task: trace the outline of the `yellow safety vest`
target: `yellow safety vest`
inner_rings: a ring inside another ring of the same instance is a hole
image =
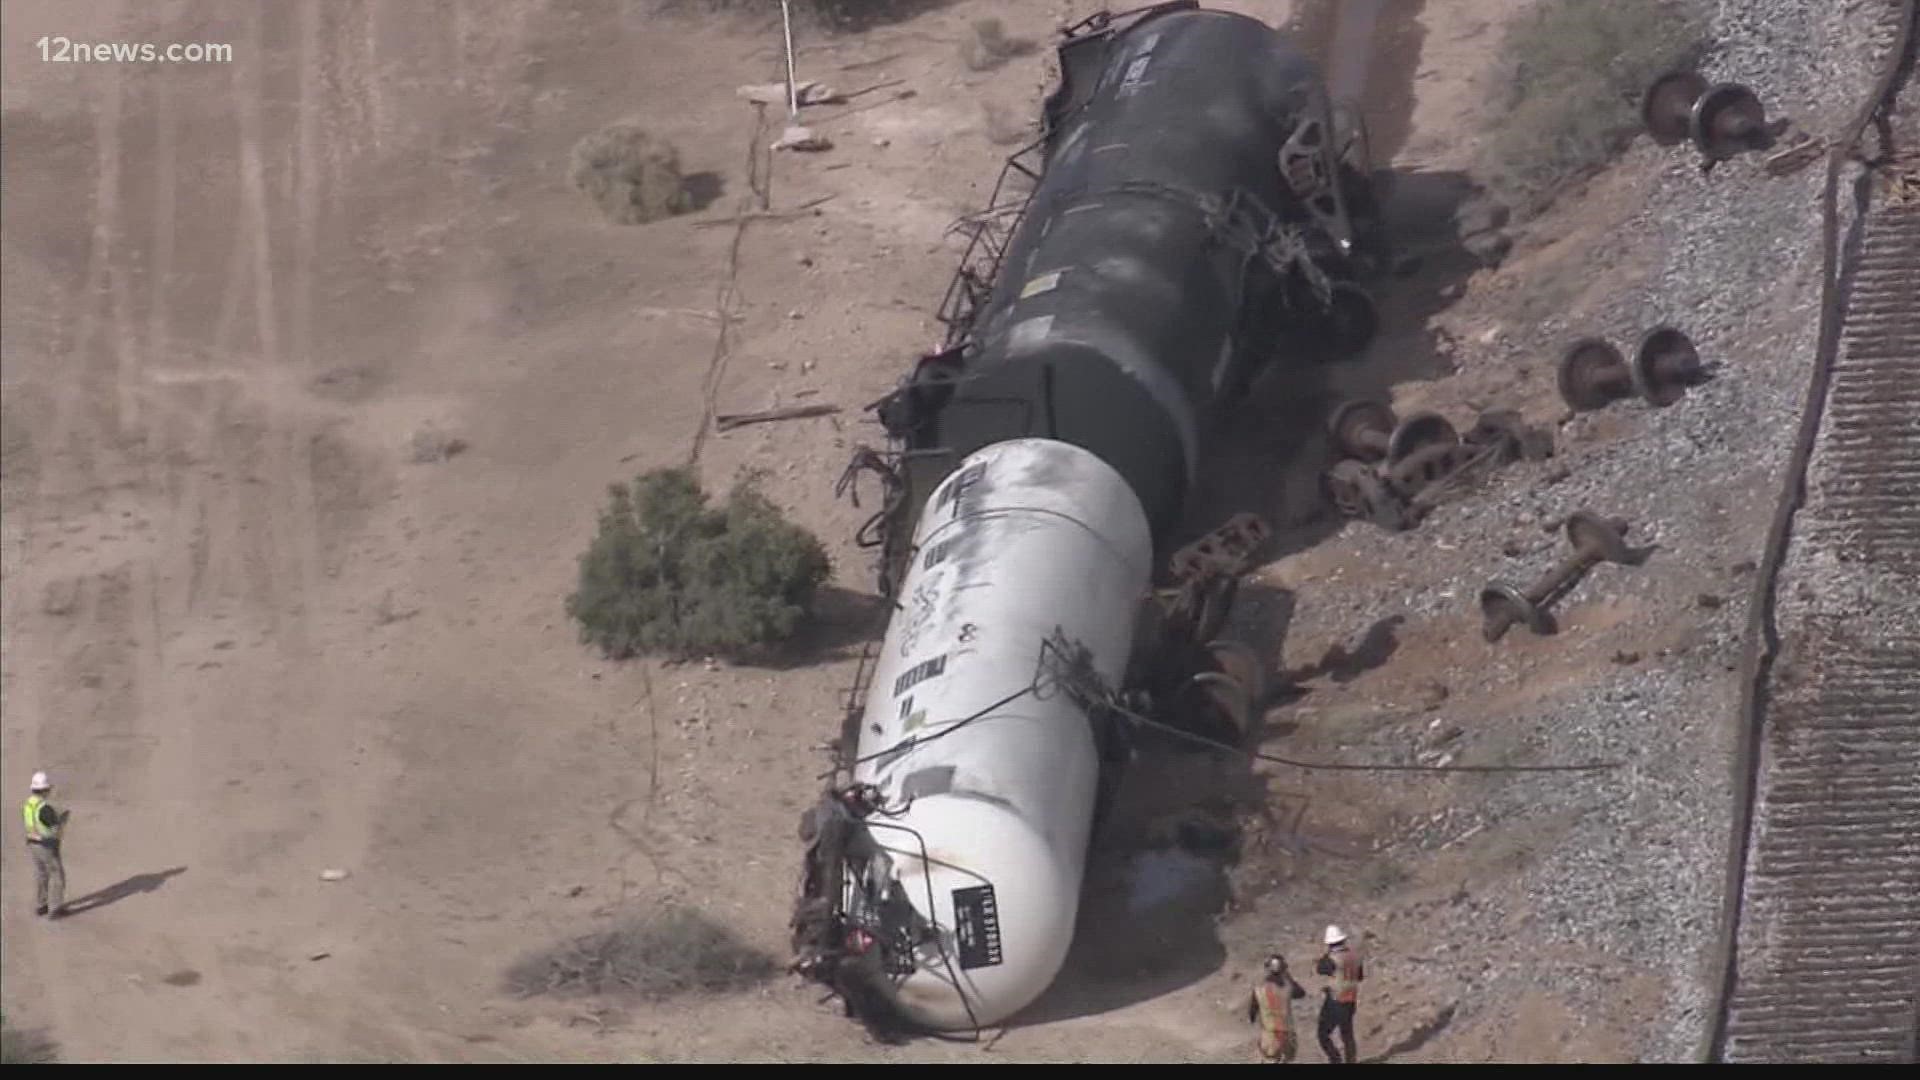
[[[39,842],[58,839],[58,827],[46,827],[40,820],[40,810],[47,803],[44,798],[36,794],[29,797],[22,808],[27,837],[30,841]]]

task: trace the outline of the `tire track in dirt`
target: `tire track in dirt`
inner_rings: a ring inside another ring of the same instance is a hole
[[[253,389],[264,398],[257,430],[259,457],[265,475],[249,475],[248,483],[264,484],[263,497],[250,502],[264,511],[254,529],[257,541],[248,552],[251,568],[261,581],[261,595],[276,634],[287,633],[283,646],[297,653],[306,646],[305,614],[315,566],[311,474],[306,466],[308,439],[301,423],[273,391],[289,368],[280,315],[273,260],[274,235],[266,165],[267,149],[262,114],[264,100],[271,92],[265,67],[236,66],[235,97],[240,116],[241,189],[244,227],[250,241],[253,296],[260,349],[254,363]],[[251,39],[257,56],[266,54],[267,18],[285,14],[285,8],[256,8],[253,14]],[[295,271],[296,290],[302,276]],[[295,341],[296,354],[305,346]]]
[[[233,485],[222,483],[234,469],[234,461],[222,448],[223,438],[233,420],[229,407],[238,393],[234,379],[203,371],[175,393],[188,399],[190,416],[184,420],[183,449],[175,456],[182,478],[178,497],[174,504],[175,522],[190,535],[171,547],[187,556],[175,610],[183,614],[201,613],[211,604],[218,605],[231,590],[244,599],[245,585],[238,547],[241,540],[240,507]],[[236,222],[233,231],[233,242],[224,272],[219,314],[213,324],[203,352],[216,363],[237,354],[241,346],[235,341],[244,297],[250,283],[246,276],[248,232]]]
[[[178,196],[176,142],[178,138],[177,106],[171,81],[156,78],[152,93],[155,133],[152,252],[149,267],[146,355],[163,363],[170,350],[169,288],[176,255],[177,233],[175,206]]]
[[[297,7],[260,7],[253,13],[253,39],[291,41],[296,75],[276,80],[263,70],[237,84],[243,229],[247,237],[257,333],[261,344],[244,407],[258,445],[256,497],[247,505],[248,523],[266,544],[249,548],[249,557],[268,573],[272,650],[260,660],[278,674],[278,684],[263,695],[270,711],[258,738],[270,740],[281,763],[275,785],[310,796],[301,805],[274,806],[259,823],[294,849],[357,864],[369,838],[370,784],[381,770],[354,771],[354,746],[362,730],[352,704],[363,691],[322,674],[331,595],[326,588],[321,546],[323,486],[330,485],[337,440],[308,396],[309,379],[323,350],[321,277],[324,211],[333,183],[325,170],[332,145],[324,121],[333,100],[324,88],[342,81],[327,47],[321,5],[307,0]],[[343,953],[337,963],[351,963],[361,901],[347,889],[279,904],[275,916],[327,927]],[[292,104],[295,122],[288,129],[266,129],[264,109]],[[280,850],[258,864],[261,871],[278,878],[288,852]],[[272,164],[293,170],[292,184],[279,187],[269,183]],[[292,266],[276,277],[275,251],[292,254]],[[225,797],[215,795],[205,803],[216,814],[229,808]],[[287,190],[292,199],[276,205],[275,196]]]
[[[253,293],[259,339],[258,367],[276,368],[282,359],[275,305],[268,195],[265,176],[260,94],[263,85],[250,85],[248,75],[262,77],[264,73],[252,64],[234,66],[235,103],[239,111],[239,152],[243,231],[250,249]],[[257,56],[265,53],[264,9],[255,9],[251,46]]]
[[[213,527],[217,486],[210,493],[207,473],[215,467],[214,445],[224,419],[223,400],[229,384],[204,372],[185,372],[177,379],[151,369],[145,382],[163,417],[153,424],[151,454],[168,514],[158,550],[169,565],[154,569],[156,619],[168,626],[201,612],[210,580],[225,582],[231,573],[226,542],[216,545],[213,538],[231,534]],[[157,78],[152,96],[154,139],[152,237],[146,355],[163,368],[176,359],[171,313],[179,233],[178,145],[182,130],[177,96],[171,81]],[[210,338],[196,354],[221,358],[238,316],[239,282],[246,252],[238,232],[223,279],[227,284]]]
[[[20,731],[35,767],[52,768],[89,810],[76,823],[85,857],[70,861],[69,901],[102,884],[99,867],[115,867],[127,854],[128,836],[118,829],[89,830],[92,820],[114,820],[116,808],[145,805],[154,739],[146,727],[159,639],[143,605],[154,588],[147,560],[123,550],[138,501],[128,508],[125,490],[139,491],[140,470],[123,452],[144,442],[140,405],[140,358],[123,244],[122,158],[127,88],[121,69],[103,69],[90,102],[96,151],[83,282],[64,315],[72,333],[54,333],[51,352],[58,369],[44,371],[53,408],[42,433],[32,527],[22,539],[30,570],[9,580],[11,673],[23,675],[10,689],[11,705],[30,710]],[[113,963],[116,953],[94,933],[41,933],[15,936],[36,981],[38,1004],[56,1033],[70,1033],[89,1016],[88,979],[71,977]],[[107,26],[123,25],[124,7],[105,12]]]
[[[107,294],[100,300],[110,308],[102,330],[110,335],[114,363],[111,395],[115,406],[113,430],[97,433],[109,449],[110,471],[123,475],[145,508],[158,473],[151,455],[158,448],[144,402],[150,390],[146,371],[154,342],[150,333],[143,349],[132,293],[138,253],[133,216],[125,199],[129,128],[137,114],[128,108],[132,92],[121,69],[115,67],[100,106],[102,203],[97,224],[105,231],[102,263],[107,277]],[[154,767],[171,744],[164,620],[160,605],[160,583],[164,574],[153,549],[133,554],[104,577],[99,640],[114,642],[117,655],[105,659],[107,678],[124,678],[127,684],[107,717],[113,736],[131,741],[117,758],[111,775],[124,778],[121,793],[145,808],[165,803],[172,790],[167,772]],[[174,161],[162,127],[171,110],[163,104],[155,106],[155,167],[165,177],[152,186],[153,247],[146,253],[149,274],[159,282],[159,251],[171,244]],[[115,24],[126,25],[125,6],[115,13]],[[142,84],[149,93],[164,78]],[[122,523],[108,522],[102,528],[119,528]]]
[[[366,0],[364,11],[364,32],[362,36],[364,59],[361,82],[366,98],[366,117],[372,151],[377,155],[385,150],[385,135],[390,123],[388,103],[381,87],[381,65],[379,53],[380,27],[386,7],[384,0]]]
[[[104,266],[108,296],[102,298],[110,310],[106,325],[115,362],[114,382],[115,426],[113,433],[121,446],[136,444],[142,439],[140,402],[142,386],[140,344],[133,326],[129,260],[118,241],[122,229],[121,168],[127,93],[125,77],[116,66],[102,104],[102,146],[111,148],[102,162],[103,184],[107,186],[109,214],[97,224],[106,230]]]
[[[284,1012],[281,978],[220,944],[316,922],[316,903],[266,886],[330,818],[334,800],[313,801],[332,775],[334,735],[321,724],[310,665],[309,609],[315,597],[313,423],[297,389],[312,350],[313,266],[319,245],[316,81],[303,74],[282,79],[268,60],[269,19],[298,17],[302,33],[294,63],[314,63],[315,8],[255,10],[249,19],[254,63],[236,64],[232,76],[234,170],[211,197],[238,195],[230,252],[207,360],[162,381],[180,483],[161,561],[133,568],[125,590],[129,615],[138,601],[147,626],[187,632],[181,663],[190,668],[206,648],[242,647],[197,665],[229,669],[211,679],[162,684],[143,712],[165,728],[143,783],[144,832],[159,834],[142,872],[183,864],[198,872],[145,906],[118,910],[98,925],[123,937],[134,962],[183,964],[204,973],[205,983],[169,1017],[138,1036],[153,1045],[189,1045],[195,1058],[259,1057],[279,1040],[259,1033],[258,1024]],[[153,155],[158,168],[171,168],[187,149],[168,138],[182,126],[163,106],[153,122],[164,144]],[[295,124],[268,132],[264,117],[297,83],[301,97]],[[156,204],[152,228],[163,233],[185,208],[173,197]],[[258,910],[224,893],[250,886],[281,894]],[[157,274],[149,325],[166,326],[166,289]],[[205,779],[223,774],[236,786],[210,785]]]
[[[310,650],[310,615],[322,587],[319,514],[315,487],[315,449],[322,435],[304,397],[315,351],[313,313],[321,197],[318,113],[322,107],[317,74],[322,64],[318,0],[301,0],[297,14],[297,49],[294,62],[298,70],[293,168],[296,175],[293,187],[294,259],[290,303],[292,313],[288,351],[275,362],[274,386],[291,386],[297,399],[283,403],[274,399],[270,408],[283,419],[273,425],[279,442],[269,482],[279,498],[278,550],[291,559],[288,587],[280,599],[283,607],[291,604],[298,614],[289,624],[288,650],[300,655]],[[266,249],[270,237],[264,233],[259,245]],[[261,100],[269,98],[263,85]]]
[[[313,366],[313,318],[317,240],[322,206],[320,192],[321,155],[319,150],[321,97],[320,74],[322,67],[321,10],[316,0],[302,0],[299,13],[299,102],[296,131],[297,141],[295,207],[297,230],[293,322],[299,364],[307,369]]]

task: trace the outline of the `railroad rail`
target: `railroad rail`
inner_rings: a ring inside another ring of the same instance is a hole
[[[1920,1041],[1920,155],[1920,93],[1911,85],[1916,0],[1878,0],[1885,12],[1878,34],[1883,62],[1874,88],[1851,123],[1830,143],[1822,236],[1825,264],[1819,345],[1800,430],[1756,585],[1744,694],[1719,1006],[1705,1056],[1723,1062],[1913,1061]],[[1783,605],[1784,589],[1805,601],[1831,585],[1879,608],[1845,614],[1840,603]],[[1863,182],[1844,182],[1856,161],[1871,165]],[[1842,199],[1854,210],[1843,229]]]

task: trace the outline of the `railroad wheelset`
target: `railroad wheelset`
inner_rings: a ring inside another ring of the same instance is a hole
[[[1702,172],[1710,172],[1717,164],[1746,153],[1772,150],[1784,141],[1787,147],[1769,158],[1767,168],[1772,175],[1784,175],[1813,160],[1806,150],[1819,148],[1818,140],[1796,130],[1790,119],[1769,119],[1764,104],[1752,88],[1732,82],[1713,83],[1697,72],[1681,70],[1662,75],[1649,85],[1641,100],[1641,120],[1648,133],[1659,145],[1672,146],[1689,141],[1702,157]]]
[[[1589,337],[1576,340],[1563,354],[1557,370],[1557,386],[1564,401],[1575,412],[1594,411],[1627,397],[1638,396],[1654,407],[1663,408],[1676,403],[1692,388],[1705,384],[1712,376],[1715,366],[1703,363],[1697,347],[1688,335],[1673,326],[1661,325],[1644,333],[1631,361],[1604,338]]]
[[[1341,403],[1329,416],[1328,431],[1333,450],[1340,459],[1321,475],[1323,494],[1343,516],[1367,521],[1393,532],[1412,528],[1446,493],[1458,489],[1466,479],[1494,466],[1517,460],[1539,460],[1552,455],[1552,436],[1528,426],[1514,409],[1486,410],[1464,437],[1444,415],[1420,411],[1401,420],[1385,402],[1364,398]]]

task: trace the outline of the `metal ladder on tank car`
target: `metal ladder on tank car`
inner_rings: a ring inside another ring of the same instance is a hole
[[[1012,238],[1023,223],[1038,188],[1043,169],[1045,136],[1019,149],[1005,160],[986,207],[960,219],[948,231],[970,231],[969,241],[936,312],[936,318],[946,329],[941,350],[948,350],[966,342],[982,308],[987,304]]]

